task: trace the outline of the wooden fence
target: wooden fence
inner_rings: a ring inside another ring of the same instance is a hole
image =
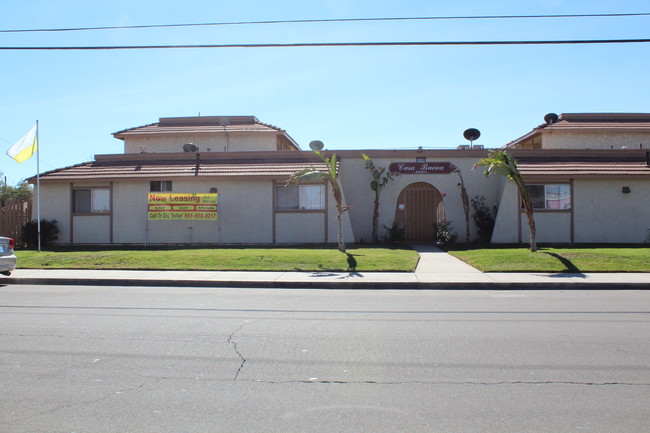
[[[21,238],[21,232],[23,225],[31,220],[32,208],[32,201],[6,200],[4,206],[0,207],[0,236],[10,237],[14,239],[16,243],[16,246],[23,246],[23,242]]]

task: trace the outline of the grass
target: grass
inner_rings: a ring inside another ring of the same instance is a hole
[[[247,248],[221,247],[219,248],[154,248],[140,249],[118,248],[55,249],[46,251],[20,250],[16,251],[19,268],[36,269],[116,269],[149,270],[203,270],[226,271],[357,271],[412,272],[417,265],[418,255],[415,251],[408,249],[372,248],[348,248],[347,255],[334,248]]]
[[[449,253],[482,271],[487,272],[570,272],[578,273],[595,272],[650,272],[650,248],[641,246],[631,247],[604,247],[600,246],[568,247],[540,247],[536,253],[531,253],[528,249],[519,247],[496,247],[490,246],[472,246],[466,250],[458,248],[449,249]]]

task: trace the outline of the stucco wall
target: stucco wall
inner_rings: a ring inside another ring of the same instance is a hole
[[[196,180],[192,179],[173,180],[173,193],[208,193],[212,187],[218,189],[218,221],[147,221],[147,196],[149,192],[149,181],[113,181],[113,244],[161,244],[165,243],[182,244],[269,244],[273,242],[273,196],[274,180],[270,178],[221,178],[207,179]],[[337,240],[336,207],[330,188],[328,188],[328,213],[277,213],[275,232],[277,243],[324,242],[325,222],[327,218],[327,241],[334,244]],[[43,217],[59,219],[61,232],[58,243],[70,243],[70,184],[52,184],[44,187],[50,200],[43,200],[43,208],[48,207]],[[106,215],[78,215],[73,217],[75,244],[110,242],[110,217]],[[354,240],[352,229],[348,216],[344,214],[344,238],[348,243]],[[281,184],[287,179],[275,179]]]
[[[326,215],[322,213],[280,213],[276,215],[276,243],[323,243],[325,240],[325,221]]]
[[[140,146],[146,146],[146,153],[170,152],[168,153],[183,152],[183,144],[192,143],[199,148],[200,152],[226,152],[249,151],[275,151],[277,148],[277,134],[271,133],[252,133],[244,134],[234,133],[224,134],[198,134],[178,136],[130,137],[127,138],[124,145],[125,153],[142,153]]]
[[[218,221],[147,221],[147,195],[149,191],[149,182],[116,182],[114,186],[114,216],[115,220],[114,243],[143,243],[145,239],[145,227],[148,227],[147,242],[153,244],[162,243],[207,244],[232,243],[272,243],[272,181],[267,179],[248,179],[244,181],[236,179],[173,180],[173,193],[209,193],[211,188],[218,188]]]
[[[106,215],[78,216],[73,216],[74,244],[106,244],[110,243],[110,216]]]
[[[495,224],[491,242],[494,243],[515,243],[519,242],[518,220],[519,214],[519,197],[516,185],[511,181],[505,181],[504,176],[494,176],[502,179],[500,183],[502,188],[497,214],[495,220]]]
[[[575,179],[573,185],[574,243],[631,243],[650,242],[650,182],[638,179]],[[518,243],[517,228],[517,212],[518,194],[514,183],[508,181],[504,188],[499,212],[497,216],[492,243]],[[560,243],[571,242],[571,212],[551,212],[537,211],[535,215],[537,243]],[[522,242],[529,242],[527,217],[522,212],[521,219]],[[628,186],[631,191],[628,195],[621,191],[624,186]]]
[[[617,179],[595,180],[575,180],[574,185],[575,227],[575,242],[593,242],[626,243],[649,242],[650,230],[650,182],[642,180],[630,179]],[[622,192],[623,186],[628,186],[632,192],[626,194]]]
[[[618,149],[625,147],[631,149],[650,148],[650,133],[617,131],[613,132],[601,131],[585,132],[575,131],[554,131],[550,128],[543,130],[542,143],[544,149],[558,149],[562,148],[567,149]]]
[[[71,202],[70,183],[48,183],[42,182],[41,185],[42,190],[40,199],[41,207],[41,217],[50,220],[55,219],[59,230],[58,239],[53,243],[60,243],[65,244],[70,243],[70,220]],[[34,200],[34,204],[32,208],[32,219],[37,219],[37,213],[36,200]]]
[[[536,211],[534,216],[536,231],[536,241],[539,243],[571,243],[571,217],[570,212],[564,211],[558,212]],[[528,219],[524,211],[520,216],[521,221],[522,242],[529,243],[530,236],[530,232],[528,223]]]
[[[513,181],[505,181],[503,185],[503,190],[501,196],[501,202],[495,223],[495,227],[491,243],[528,243],[530,238],[528,220],[525,212],[521,211],[519,195],[516,185]],[[536,232],[536,242],[541,243],[571,243],[571,211],[551,211],[539,210],[534,212],[534,216]],[[521,239],[518,235],[521,227]]]
[[[379,237],[381,241],[387,231],[385,227],[390,227],[394,221],[397,202],[400,192],[410,184],[418,182],[426,182],[437,188],[444,195],[443,200],[447,222],[451,221],[450,227],[457,233],[459,242],[465,241],[465,215],[461,201],[458,173],[448,174],[427,174],[423,175],[407,174],[399,176],[387,184],[380,197],[379,216]],[[361,150],[358,158],[347,157],[341,160],[340,177],[351,209],[349,213],[355,236],[356,242],[370,242],[372,238],[372,216],[374,193],[370,187],[372,176],[369,170],[365,170],[365,163],[361,157]],[[478,158],[474,157],[456,158],[435,158],[429,155],[426,162],[450,162],[460,168],[468,195],[471,200],[478,194],[486,197],[486,203],[490,208],[497,203],[498,180],[484,177],[482,169],[471,170]],[[415,162],[415,158],[397,156],[393,158],[372,158],[375,166],[388,168],[392,162]],[[473,240],[476,236],[476,228],[471,216],[473,209],[470,204],[470,236]]]

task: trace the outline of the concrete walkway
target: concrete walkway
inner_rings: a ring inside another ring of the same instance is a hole
[[[526,289],[617,289],[650,290],[650,273],[597,273],[589,274],[549,273],[483,273],[434,246],[416,246],[420,260],[414,273],[350,272],[235,272],[213,271],[149,271],[127,270],[72,270],[18,269],[9,277],[0,277],[0,286],[8,284],[104,285],[131,286],[218,287],[266,288],[372,289],[376,290],[451,289],[485,290]]]

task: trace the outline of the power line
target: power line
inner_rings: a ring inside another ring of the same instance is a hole
[[[30,51],[45,50],[81,50],[85,51],[100,50],[133,50],[156,49],[174,49],[239,48],[288,48],[311,47],[361,47],[384,46],[473,46],[500,45],[567,45],[590,44],[612,44],[649,43],[650,39],[602,39],[600,40],[550,40],[528,41],[439,41],[385,42],[338,42],[316,43],[276,43],[248,44],[199,44],[177,45],[145,45],[123,46],[24,46],[0,46],[0,50],[26,50]]]
[[[567,18],[621,17],[650,16],[650,12],[641,12],[639,13],[582,14],[559,14],[537,15],[493,15],[471,16],[439,16],[417,17],[394,17],[360,18],[318,19],[280,20],[252,21],[226,22],[192,23],[113,26],[87,27],[57,28],[23,29],[8,29],[0,30],[0,33],[54,32],[131,29],[163,28],[180,27],[223,26],[246,25],[281,24],[314,23],[357,22],[380,21],[409,21],[442,20],[471,20],[494,19],[526,19]]]

